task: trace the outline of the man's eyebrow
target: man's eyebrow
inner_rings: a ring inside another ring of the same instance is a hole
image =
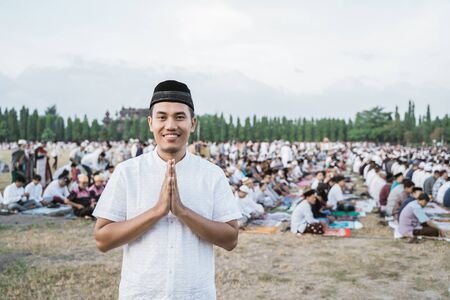
[[[158,111],[157,110],[156,114],[164,115],[168,114],[166,112]]]

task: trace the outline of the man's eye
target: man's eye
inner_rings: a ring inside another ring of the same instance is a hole
[[[177,116],[177,120],[183,120],[186,118],[183,116]]]
[[[164,120],[166,118],[162,116],[161,116],[157,118],[159,119],[157,120]]]

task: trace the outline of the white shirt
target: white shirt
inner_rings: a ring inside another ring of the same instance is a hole
[[[328,194],[328,199],[327,204],[331,206],[333,210],[336,210],[337,208],[337,203],[340,201],[344,200],[344,196],[341,187],[340,188],[339,184],[335,183],[330,190]]]
[[[245,217],[250,217],[252,213],[258,215],[264,214],[264,210],[263,206],[255,202],[249,194],[248,194],[243,198],[239,198],[239,196],[236,197],[237,200],[241,209],[242,215],[247,216]]]
[[[443,202],[444,196],[448,188],[450,188],[450,181],[446,181],[439,189],[435,201],[441,204],[443,204]]]
[[[10,204],[15,203],[21,200],[25,200],[25,197],[23,197],[25,191],[23,187],[18,188],[15,183],[12,183],[6,187],[4,191],[3,202],[3,204],[7,205]]]
[[[53,180],[46,188],[43,195],[43,198],[51,197],[55,197],[55,196],[65,199],[63,198],[67,198],[69,196],[69,192],[67,186],[65,186],[61,187],[59,184],[59,180],[57,179],[55,180]]]
[[[170,212],[138,239],[124,246],[121,280],[119,290],[119,299],[216,299],[213,245],[196,235]],[[107,184],[93,215],[118,222],[130,219],[153,207],[158,201],[166,170],[166,162],[161,159],[155,150],[123,162],[118,165]],[[187,151],[185,157],[176,164],[177,181],[180,197],[183,204],[207,219],[223,222],[239,219],[242,215],[223,171],[217,166]]]
[[[28,193],[29,193],[29,195],[28,199],[38,201],[38,202],[42,200],[42,186],[40,183],[36,184],[35,184],[32,182],[30,182],[25,188],[25,192]]]
[[[291,219],[291,232],[295,233],[299,232],[303,233],[306,228],[308,224],[318,223],[319,221],[315,219],[314,219],[310,203],[306,200],[303,200],[296,206],[292,214]]]

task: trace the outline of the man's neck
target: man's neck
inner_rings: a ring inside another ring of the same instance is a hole
[[[162,152],[160,148],[157,148],[157,153],[161,159],[162,159],[167,162],[168,160],[175,159],[175,163],[177,163],[182,160],[185,156],[187,151],[186,152],[186,148],[184,148],[178,152],[176,153],[172,153]]]

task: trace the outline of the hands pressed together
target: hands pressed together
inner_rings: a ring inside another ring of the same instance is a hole
[[[183,215],[186,211],[186,207],[182,203],[180,199],[177,183],[175,163],[174,159],[167,161],[167,166],[164,180],[162,185],[159,199],[155,207],[160,215],[163,216],[167,215],[171,211],[175,216],[179,217]]]

